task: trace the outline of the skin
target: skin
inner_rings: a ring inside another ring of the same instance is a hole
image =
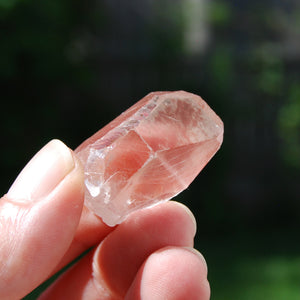
[[[207,267],[203,256],[192,247],[196,229],[195,220],[191,212],[183,205],[172,201],[132,213],[121,225],[109,227],[83,205],[84,192],[82,167],[71,150],[58,140],[53,140],[38,152],[22,171],[8,192],[0,200],[0,299],[7,300],[21,299],[48,278],[87,249],[92,248],[83,258],[64,273],[41,295],[39,299],[146,299],[194,299],[205,300],[210,298],[210,290],[207,278]]]

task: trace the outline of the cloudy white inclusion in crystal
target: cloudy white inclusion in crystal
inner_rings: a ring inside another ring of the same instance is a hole
[[[104,220],[106,224],[113,226],[120,223],[132,212],[138,209],[152,206],[158,203],[169,200],[188,186],[220,147],[223,139],[223,122],[199,96],[182,91],[176,92],[156,92],[149,94],[87,140],[75,150],[84,166],[85,176],[85,205]]]

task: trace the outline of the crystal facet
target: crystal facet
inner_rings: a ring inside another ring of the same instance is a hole
[[[199,96],[183,91],[175,92],[154,92],[149,94],[80,145],[75,151],[84,166],[85,178],[85,204],[107,224],[113,226],[120,223],[133,211],[153,205],[170,199],[189,186],[189,185],[220,147],[223,139],[223,122]]]

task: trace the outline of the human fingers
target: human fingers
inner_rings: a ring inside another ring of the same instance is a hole
[[[167,247],[152,253],[139,270],[129,290],[126,295],[125,300],[161,300],[166,299],[179,300],[183,299],[196,300],[208,300],[210,296],[210,287],[207,278],[207,265],[202,255],[197,251],[191,248],[173,247]]]
[[[150,254],[166,246],[193,247],[193,240],[196,230],[196,226],[195,221],[191,213],[181,204],[174,202],[168,202],[153,207],[135,212],[131,215],[112,232],[108,235],[95,251],[90,253],[64,274],[42,295],[41,299],[123,299],[134,279],[139,269]]]
[[[53,140],[38,152],[21,172],[8,192],[0,200],[0,299],[20,299],[44,281],[64,255],[71,243],[80,218],[83,204],[83,172],[79,162],[73,155],[71,150],[58,140]]]
[[[75,235],[69,248],[59,263],[56,267],[51,274],[52,275],[64,267],[73,260],[81,254],[92,247],[98,245],[114,228],[107,225],[97,216],[92,212],[84,205],[83,208],[78,227],[77,227]]]

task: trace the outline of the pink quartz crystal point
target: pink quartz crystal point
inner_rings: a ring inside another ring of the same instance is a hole
[[[221,120],[207,104],[197,95],[183,91],[174,92],[156,92],[150,93],[84,142],[75,150],[84,167],[85,177],[85,203],[88,208],[100,217],[107,225],[112,226],[120,223],[132,212],[141,208],[145,208],[170,199],[187,188],[220,147],[223,139],[223,124]]]

